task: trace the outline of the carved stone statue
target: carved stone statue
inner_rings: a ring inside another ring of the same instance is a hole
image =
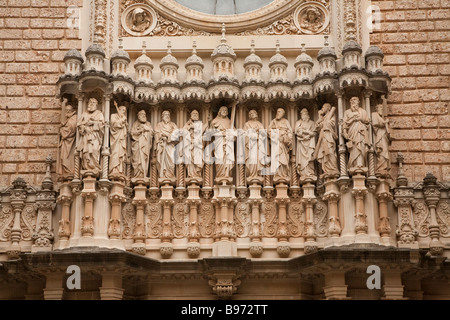
[[[146,11],[141,8],[136,8],[132,13],[131,26],[130,26],[132,31],[138,32],[142,32],[146,31],[149,27],[151,23],[151,20],[146,12]]]
[[[312,7],[308,7],[303,17],[301,20],[300,26],[304,29],[311,31],[313,33],[317,32],[322,28],[323,24],[322,14],[319,9],[316,8],[311,6]]]
[[[145,110],[138,111],[138,119],[133,124],[131,129],[132,149],[132,158],[133,178],[144,178],[148,177],[149,164],[150,160],[150,155],[154,133],[151,123],[147,121],[147,118]]]
[[[177,125],[170,121],[170,112],[165,110],[162,114],[162,121],[157,124],[155,130],[156,155],[157,157],[157,166],[160,179],[168,179],[170,180],[175,179],[175,143],[177,142],[172,140],[172,133],[178,129]]]
[[[73,108],[73,106],[67,103],[67,99],[63,99],[63,107],[65,110],[65,120],[61,122],[60,131],[61,136],[59,145],[60,151],[60,164],[58,167],[58,172],[63,178],[69,180],[73,178],[74,174],[74,163],[75,147],[75,142],[77,123],[77,117],[76,112]]]
[[[379,104],[376,108],[376,112],[372,113],[372,122],[375,138],[375,148],[377,161],[376,168],[376,174],[383,176],[389,175],[390,168],[390,164],[389,147],[391,139],[390,138],[390,134],[389,119],[384,119],[383,114],[383,105]]]
[[[316,128],[319,133],[319,136],[314,157],[316,158],[321,165],[324,177],[339,177],[339,171],[337,162],[336,147],[336,141],[338,138],[336,131],[335,113],[336,109],[329,104],[327,102],[319,112],[319,118],[316,124]]]
[[[260,171],[264,165],[262,154],[262,150],[264,150],[264,142],[260,137],[260,131],[265,129],[263,125],[258,119],[258,114],[256,110],[251,110],[249,113],[249,121],[245,123],[243,129],[246,133],[245,146],[246,157],[245,155],[246,173],[247,179],[251,184],[254,179],[259,182],[262,180]]]
[[[127,110],[125,106],[118,107],[116,102],[114,102],[117,110],[117,113],[111,115],[110,126],[110,137],[111,141],[110,144],[111,148],[110,163],[110,175],[115,176],[124,175],[124,165],[126,160],[127,154],[127,129],[128,125],[127,118]]]
[[[81,115],[77,125],[79,130],[80,138],[78,149],[81,153],[82,167],[85,170],[91,171],[95,174],[99,173],[101,169],[100,164],[100,151],[104,134],[104,128],[105,126],[104,117],[101,111],[97,110],[98,102],[95,98],[91,98],[88,103],[87,110]]]
[[[369,119],[365,110],[361,107],[359,97],[354,97],[350,99],[350,106],[351,108],[344,113],[343,126],[343,137],[348,140],[347,145],[349,152],[349,159],[348,166],[350,174],[357,173],[367,173],[367,154],[370,147],[369,130],[368,132],[369,123]]]
[[[293,131],[291,126],[288,120],[284,117],[285,113],[284,109],[279,108],[276,114],[276,118],[272,120],[269,126],[269,130],[268,134],[273,144],[275,143],[279,145],[279,155],[278,159],[279,163],[279,166],[274,176],[274,182],[286,182],[286,183],[290,181],[290,167],[289,163],[290,157],[290,152],[293,146]],[[278,130],[278,135],[271,131],[274,130]]]
[[[184,136],[183,150],[184,158],[184,162],[186,166],[187,170],[187,177],[201,179],[202,175],[203,161],[203,134],[206,129],[206,124],[203,124],[199,119],[199,112],[196,110],[192,110],[190,119],[188,120],[183,128],[188,136]]]
[[[315,174],[314,158],[315,146],[315,123],[311,120],[307,109],[305,108],[301,110],[301,119],[296,123],[295,128],[295,134],[297,138],[297,143],[296,158],[297,170],[300,176],[300,181],[310,180],[314,181],[318,179]]]
[[[214,143],[215,151],[214,149],[215,160],[216,176],[216,180],[219,181],[226,179],[230,180],[230,172],[234,165],[233,158],[232,160],[230,156],[234,153],[232,149],[235,146],[231,143],[227,143],[227,141],[234,141],[234,137],[229,136],[230,132],[226,130],[233,129],[231,121],[228,117],[228,109],[226,106],[222,106],[219,110],[217,117],[211,122],[211,127],[213,130],[220,131],[215,134]]]

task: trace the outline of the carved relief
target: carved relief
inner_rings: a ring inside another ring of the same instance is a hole
[[[124,205],[122,211],[123,231],[122,235],[123,239],[133,239],[133,235],[136,217],[135,207],[129,202]]]
[[[243,202],[239,202],[235,210],[235,217],[236,219],[234,221],[235,225],[235,229],[237,237],[247,237],[249,234],[250,229],[251,225],[250,212],[250,205],[247,203]]]
[[[209,202],[203,202],[200,207],[199,220],[199,229],[200,233],[203,238],[210,238],[213,236],[215,224],[214,208],[211,202],[207,201]]]
[[[430,217],[428,209],[424,200],[414,200],[413,203],[413,211],[414,223],[416,228],[419,232],[419,237],[424,237],[428,236],[429,233]]]
[[[187,234],[187,230],[189,222],[188,219],[188,208],[186,204],[182,202],[176,203],[173,208],[172,219],[173,233],[175,238],[182,238],[186,236]]]
[[[450,237],[449,229],[450,221],[450,200],[441,200],[437,206],[436,211],[436,218],[437,218],[440,229],[441,236],[446,237]]]
[[[319,237],[326,237],[328,233],[328,226],[327,211],[328,211],[326,203],[322,202],[323,201],[318,201],[315,207],[314,218],[314,223],[316,227],[316,235]]]
[[[288,226],[289,234],[293,237],[302,237],[304,228],[304,208],[301,202],[294,202],[289,206],[288,215]]]
[[[271,201],[272,202],[267,202],[263,203],[263,210],[265,218],[265,222],[262,224],[263,228],[263,232],[264,236],[269,237],[275,237],[277,232],[278,223],[277,222],[277,215],[275,207],[275,203]]]
[[[162,225],[162,213],[160,205],[157,203],[151,203],[147,205],[145,210],[147,219],[147,234],[148,238],[153,238],[151,239],[160,238],[162,231],[163,226]]]
[[[36,210],[35,206],[32,204],[27,204],[23,210],[22,213],[21,218],[22,240],[30,240],[32,239],[32,235],[36,228],[37,213]]]
[[[324,5],[320,3],[308,2],[302,5],[297,8],[294,14],[294,21],[296,26],[302,33],[307,34],[318,34],[324,31],[328,27],[330,20],[328,9],[325,5],[328,5],[328,1],[323,1]]]
[[[156,13],[151,7],[147,5],[136,4],[128,7],[122,14],[122,20],[121,18],[122,26],[126,32],[134,36],[145,36],[150,34],[152,30],[154,30],[158,21]]]
[[[14,216],[13,211],[11,206],[7,205],[3,206],[0,212],[0,241],[9,241],[10,239],[10,234],[13,224]]]
[[[276,21],[267,26],[260,27],[254,30],[248,30],[236,33],[235,35],[241,36],[256,35],[277,35],[296,34],[300,34],[301,32],[294,22],[294,14],[291,14],[286,17]]]

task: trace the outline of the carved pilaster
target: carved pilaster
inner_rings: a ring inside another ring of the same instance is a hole
[[[340,237],[341,230],[340,221],[338,213],[338,202],[340,198],[339,188],[337,184],[335,179],[328,179],[325,183],[326,191],[322,199],[328,202],[329,220],[329,233],[332,238]]]
[[[305,253],[311,253],[317,251],[318,247],[316,241],[316,235],[314,221],[314,206],[317,202],[314,192],[315,186],[311,183],[307,183],[303,185],[304,195],[302,201],[304,207],[306,219],[305,217],[304,237],[305,239]]]
[[[108,236],[112,239],[120,239],[121,227],[121,222],[120,218],[121,212],[121,203],[126,201],[126,198],[123,192],[125,185],[123,179],[118,181],[113,181],[112,190],[111,195],[109,196],[112,206],[111,211],[111,215],[109,223],[108,232]]]
[[[440,240],[440,228],[437,220],[436,213],[436,208],[441,196],[440,186],[436,183],[437,179],[429,172],[424,179],[424,184],[423,191],[425,198],[426,203],[428,206],[430,213],[431,219],[430,221],[429,232],[431,240],[429,245],[430,249],[428,254],[432,256],[439,256],[443,254],[444,246]]]
[[[379,227],[378,229],[382,238],[390,238],[391,228],[390,224],[390,220],[388,216],[388,202],[392,200],[393,197],[389,191],[389,185],[386,181],[382,181],[378,187],[377,190],[376,196],[378,200],[379,206],[379,214],[380,218],[379,223]]]
[[[84,187],[80,194],[84,198],[85,202],[84,215],[82,218],[81,232],[82,236],[88,237],[92,237],[94,232],[94,226],[93,207],[94,203],[93,203],[97,196],[97,193],[95,185],[96,184],[95,173],[89,172],[85,172],[83,180]]]
[[[10,192],[10,202],[13,209],[14,215],[14,219],[13,226],[10,233],[11,244],[6,252],[9,259],[18,259],[21,251],[21,248],[19,243],[22,237],[22,231],[20,223],[22,210],[24,209],[26,199],[27,199],[26,183],[23,179],[19,177],[13,182],[13,186]]]
[[[367,216],[364,205],[364,199],[368,192],[365,186],[365,177],[361,174],[357,174],[353,177],[354,185],[352,192],[355,199],[356,206],[355,219],[355,230],[357,235],[366,235],[368,231]]]
[[[137,254],[144,255],[146,254],[145,241],[146,237],[144,215],[145,206],[147,203],[146,194],[148,182],[148,178],[137,178],[132,181],[135,186],[134,188],[135,194],[132,203],[136,208],[136,216],[133,237],[134,242],[132,247],[132,251]]]

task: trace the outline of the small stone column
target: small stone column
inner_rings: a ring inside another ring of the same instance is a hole
[[[133,237],[134,241],[132,247],[132,251],[137,254],[144,255],[146,254],[145,241],[146,237],[144,215],[145,206],[147,203],[146,193],[148,184],[149,183],[148,178],[134,178],[132,181],[135,187],[134,186],[135,195],[132,201],[136,208],[136,218]]]
[[[304,250],[306,254],[315,252],[319,249],[316,241],[316,237],[314,219],[314,206],[317,202],[314,191],[316,187],[310,182],[306,182],[303,186],[303,190],[304,192],[302,202],[305,209],[305,227],[304,231],[305,245]]]
[[[72,192],[69,183],[63,183],[60,188],[60,194],[56,201],[62,205],[62,209],[61,220],[59,220],[59,224],[58,235],[60,241],[65,241],[69,240],[71,234],[70,223],[70,209],[72,201]]]
[[[355,241],[357,243],[367,243],[371,241],[368,235],[368,230],[367,215],[365,211],[364,199],[368,192],[368,191],[365,185],[365,176],[359,173],[353,176],[353,180],[354,184],[353,188],[352,193],[355,199],[356,209],[355,216],[355,230],[356,234]]]
[[[122,287],[122,276],[120,273],[112,271],[107,271],[102,273],[102,287],[100,287],[100,294],[101,300],[123,300],[123,295],[124,290]]]
[[[7,255],[9,259],[18,259],[21,252],[21,247],[19,243],[22,237],[22,231],[20,223],[21,218],[21,214],[25,205],[25,202],[27,198],[26,183],[23,179],[19,177],[13,182],[13,186],[10,191],[10,195],[11,205],[13,209],[14,215],[13,226],[10,234],[11,244],[6,251]]]
[[[175,179],[172,180],[168,179],[160,179],[160,184],[162,184],[161,191],[162,191],[161,202],[160,202],[163,208],[163,225],[162,234],[161,238],[162,242],[160,246],[160,253],[163,258],[170,258],[173,253],[173,245],[171,242],[174,236],[173,235],[171,219],[172,208],[174,204],[173,195],[173,184],[175,184]]]
[[[325,193],[322,199],[328,202],[329,226],[329,234],[331,238],[333,245],[339,237],[341,232],[340,220],[338,210],[338,202],[340,198],[339,186],[337,184],[336,179],[332,178],[326,178],[325,185]]]
[[[90,171],[85,171],[83,174],[84,178],[83,179],[84,188],[81,192],[81,196],[84,198],[85,202],[84,210],[84,214],[82,218],[81,233],[82,237],[92,237],[94,233],[94,222],[93,211],[94,201],[97,196],[96,185],[96,181],[95,174]]]
[[[216,185],[215,194],[213,201],[216,207],[216,221],[217,225],[216,232],[216,241],[213,245],[213,256],[237,256],[237,246],[233,239],[233,229],[232,231],[233,223],[232,217],[233,211],[230,215],[230,208],[233,209],[233,199],[231,191],[231,186],[224,183],[222,184]]]
[[[288,188],[287,184],[281,182],[276,185],[276,193],[275,202],[278,207],[278,218],[277,239],[278,237],[277,252],[281,258],[288,258],[291,251],[289,241],[289,234],[287,226],[287,204],[289,203]]]
[[[108,232],[109,239],[114,240],[114,245],[121,249],[125,248],[120,240],[121,236],[121,219],[120,221],[121,213],[121,204],[127,200],[124,194],[125,181],[122,177],[122,179],[113,180],[112,185],[111,193],[109,197],[110,201],[112,205],[111,212],[111,216],[109,221]]]
[[[189,241],[187,249],[188,256],[191,258],[197,258],[200,254],[200,245],[199,241],[200,237],[198,215],[198,210],[201,203],[201,199],[199,195],[200,191],[199,181],[197,181],[194,179],[190,179],[187,181],[188,185],[188,195],[187,202],[189,206],[189,220],[188,239]]]
[[[384,297],[380,298],[383,300],[409,300],[406,298],[404,298],[404,286],[402,285],[402,281],[401,277],[402,271],[397,269],[387,269],[384,273],[384,286],[383,284]]]
[[[110,130],[110,104],[111,96],[106,94],[105,99],[104,117],[105,119],[105,126],[104,130],[105,130],[103,138],[102,159],[102,165],[101,180],[107,180],[109,179],[108,175],[109,171],[109,162],[110,150],[109,146]]]
[[[444,246],[440,239],[440,227],[437,220],[436,213],[436,208],[441,196],[440,186],[437,183],[437,179],[432,173],[428,173],[424,179],[424,184],[423,191],[425,198],[426,203],[429,209],[430,213],[431,220],[430,221],[429,232],[431,239],[429,246],[429,254],[432,256],[441,256],[444,250]]]
[[[389,183],[385,180],[381,180],[377,188],[376,195],[379,205],[379,222],[378,231],[380,232],[381,240],[382,244],[390,246],[395,244],[391,238],[391,232],[390,219],[388,215],[388,202],[392,200],[392,195],[389,191]]]
[[[345,94],[341,91],[338,91],[336,94],[338,98],[338,117],[339,121],[338,124],[339,130],[338,129],[339,138],[339,160],[340,172],[340,176],[339,180],[349,181],[347,167],[346,152],[346,148],[344,138],[342,134],[342,129],[343,127],[342,120],[344,116],[344,107],[343,94]]]
[[[263,182],[263,178],[256,180],[249,186],[250,194],[248,202],[251,207],[251,227],[249,235],[252,241],[249,250],[252,257],[257,258],[261,256],[263,252],[262,237],[261,229],[260,212],[261,205],[263,201],[261,194],[261,185]]]

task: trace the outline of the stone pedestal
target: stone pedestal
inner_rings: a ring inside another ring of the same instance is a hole
[[[146,237],[145,228],[144,214],[145,206],[147,203],[146,193],[149,182],[148,178],[135,178],[131,180],[134,185],[135,196],[132,202],[136,209],[136,218],[133,237],[134,242],[132,246],[132,251],[137,254],[144,255],[146,254],[145,241]]]
[[[94,201],[97,197],[95,173],[87,171],[83,173],[84,178],[83,179],[83,184],[84,186],[81,192],[81,196],[84,198],[85,202],[84,210],[84,214],[82,218],[81,233],[82,237],[92,237],[94,234],[94,218],[93,213]]]
[[[328,230],[330,238],[327,243],[327,246],[338,245],[339,243],[339,237],[342,231],[340,221],[338,210],[338,204],[340,197],[339,186],[334,178],[326,178],[325,187],[325,193],[322,199],[328,202],[328,206],[329,224]]]
[[[388,215],[388,202],[392,200],[392,196],[389,190],[389,183],[385,180],[381,180],[377,187],[376,195],[379,205],[379,219],[378,230],[380,234],[381,238],[380,240],[381,244],[388,246],[395,246],[395,241],[391,237],[391,232],[390,219]]]
[[[315,186],[309,182],[303,185],[303,197],[302,202],[305,209],[305,218],[306,216],[304,235],[305,241],[305,245],[304,249],[306,254],[316,252],[318,249],[318,245],[316,241],[316,237],[314,221],[314,206],[317,202],[315,195]]]
[[[365,185],[365,176],[361,174],[357,174],[353,176],[353,181],[354,183],[352,193],[355,199],[355,230],[356,234],[355,239],[355,243],[371,243],[368,233],[367,215],[365,211],[364,201],[364,197],[367,195],[368,191]]]
[[[278,237],[277,252],[281,258],[285,258],[289,257],[290,251],[290,245],[288,241],[289,235],[287,224],[287,204],[289,203],[288,188],[287,184],[283,183],[276,184],[276,193],[275,202],[278,207],[278,220],[277,239]]]
[[[106,272],[102,274],[102,287],[100,287],[100,294],[101,300],[123,300],[123,295],[124,290],[122,287],[122,275],[118,273],[114,272]]]
[[[113,180],[112,186],[111,193],[109,197],[112,204],[111,215],[109,222],[108,231],[108,235],[111,241],[111,245],[116,248],[120,249],[124,249],[124,243],[120,240],[121,236],[121,204],[127,200],[124,194],[125,180]]]
[[[216,236],[217,241],[213,244],[213,256],[237,256],[237,246],[233,240],[232,219],[232,215],[230,218],[230,212],[229,208],[233,205],[233,200],[232,187],[226,184],[216,185],[213,201],[216,207]]]
[[[189,206],[189,218],[188,241],[189,241],[187,249],[188,255],[191,258],[197,258],[200,254],[200,243],[199,245],[200,234],[198,224],[198,210],[201,200],[199,195],[200,189],[199,185],[195,183],[196,181],[191,180],[187,183],[191,184],[188,187],[188,195],[187,202]]]
[[[345,271],[340,270],[338,271],[331,271],[325,272],[325,281],[324,292],[326,300],[348,300],[347,293],[347,286],[345,282]]]

